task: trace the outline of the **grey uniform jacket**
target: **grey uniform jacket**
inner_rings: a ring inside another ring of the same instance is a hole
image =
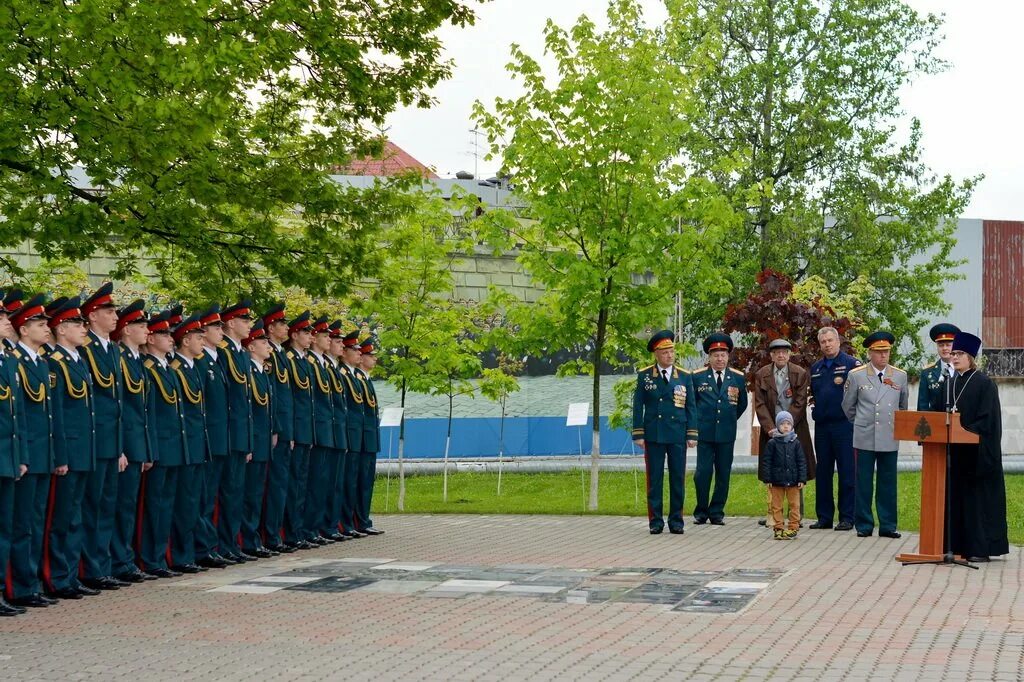
[[[875,368],[869,363],[850,371],[844,387],[843,410],[849,420],[854,424],[853,447],[860,450],[887,452],[898,450],[898,442],[894,437],[894,415],[897,410],[906,410],[908,406],[909,392],[906,372],[890,365],[884,369],[883,381],[879,380]]]

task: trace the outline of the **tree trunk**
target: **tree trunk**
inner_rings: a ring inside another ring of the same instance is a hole
[[[501,496],[501,490],[503,467],[503,440],[505,413],[506,397],[502,396],[500,401],[501,409],[501,413],[499,433],[499,451],[498,455],[499,459],[498,468],[497,495]]]
[[[602,307],[599,312],[597,330],[593,355],[593,397],[592,449],[590,477],[590,491],[588,509],[595,512],[598,508],[598,496],[600,453],[600,371],[606,337],[608,318],[608,308]]]
[[[448,465],[450,446],[453,409],[453,401],[454,397],[452,383],[450,380],[448,393],[449,401],[449,405],[446,440],[444,456],[443,475],[443,502],[447,503],[448,497]]]
[[[397,506],[398,511],[404,511],[405,488],[404,467],[405,420],[404,416],[404,412],[406,396],[406,383],[403,378],[401,390],[401,399],[400,404],[403,410],[403,417],[400,424],[400,436],[398,458],[399,488]]]

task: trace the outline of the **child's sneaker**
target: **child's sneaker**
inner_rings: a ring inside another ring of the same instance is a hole
[[[798,530],[784,530],[785,539],[796,539],[798,534]]]
[[[785,537],[785,531],[780,529],[774,529],[774,540],[782,540],[789,539]]]

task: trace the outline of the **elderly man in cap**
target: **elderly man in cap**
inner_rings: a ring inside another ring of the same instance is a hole
[[[650,534],[661,534],[665,524],[662,510],[664,469],[667,460],[669,471],[669,487],[670,495],[668,525],[671,533],[680,534],[684,533],[683,513],[686,447],[695,446],[698,438],[696,411],[690,375],[675,364],[674,334],[667,329],[653,334],[646,347],[654,354],[656,362],[639,370],[633,401],[633,420],[632,437],[637,446],[643,448],[647,475],[647,497]]]
[[[745,378],[739,370],[728,367],[729,356],[733,348],[732,338],[725,333],[713,333],[704,340],[703,347],[709,358],[709,367],[691,373],[699,439],[697,445],[697,462],[694,480],[697,500],[694,510],[695,524],[703,524],[709,520],[712,525],[724,525],[724,509],[727,502],[738,420],[747,408],[748,400]],[[714,476],[714,493],[710,492]]]
[[[894,436],[894,415],[897,410],[907,410],[909,397],[908,378],[906,372],[889,364],[891,349],[895,340],[892,334],[880,330],[868,336],[863,343],[869,353],[869,363],[850,372],[844,387],[843,410],[854,428],[853,445],[856,451],[855,463],[856,471],[855,524],[858,537],[869,537],[873,534],[872,491],[874,487],[880,537],[899,538],[897,530],[897,460],[898,442]]]
[[[927,411],[935,398],[943,395],[948,380],[955,375],[951,355],[954,337],[960,331],[958,327],[949,323],[940,323],[932,327],[930,331],[930,338],[935,342],[938,356],[937,360],[925,366],[922,370],[920,376],[917,406],[917,411]]]

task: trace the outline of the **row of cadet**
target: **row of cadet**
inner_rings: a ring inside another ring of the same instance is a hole
[[[52,300],[11,290],[2,299],[0,310],[0,582],[0,616],[12,616],[65,599],[78,599],[150,580],[198,572],[381,533],[372,523],[370,511],[380,439],[378,406],[371,374],[376,362],[375,341],[305,311],[287,320],[284,305],[276,305],[255,320],[248,300],[184,316],[181,307],[148,314],[141,299],[117,308],[108,282],[83,301],[77,297]]]

